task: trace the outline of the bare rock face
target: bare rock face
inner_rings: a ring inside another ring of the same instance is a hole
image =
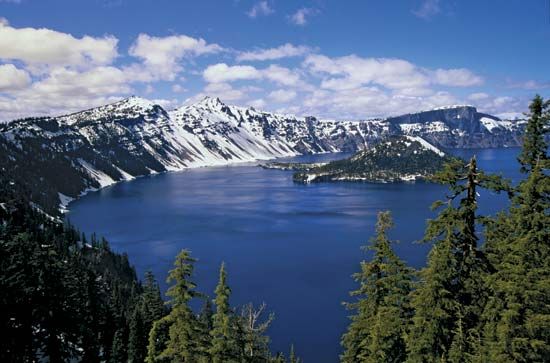
[[[504,121],[494,116],[477,112],[477,108],[470,106],[451,106],[389,118],[387,120],[392,126],[396,133],[402,133],[408,135],[420,136],[435,145],[445,148],[476,148],[499,147],[512,147],[520,145],[523,129],[525,125],[525,121]]]

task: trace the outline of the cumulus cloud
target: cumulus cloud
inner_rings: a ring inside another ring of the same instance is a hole
[[[364,58],[353,55],[336,58],[332,58],[322,55],[309,55],[302,64],[311,72],[325,77],[321,83],[322,88],[334,90],[340,90],[353,89],[365,85],[379,85],[394,90],[406,90],[410,91],[420,90],[425,94],[429,85],[457,86],[462,87],[482,84],[483,79],[467,69],[439,69],[432,71],[419,67],[405,60],[390,58]]]
[[[527,80],[529,81],[519,82],[513,82],[509,81],[509,88],[517,88],[527,90],[536,90],[549,89],[550,87],[550,81],[546,82],[542,82],[534,80]]]
[[[279,89],[274,91],[273,91],[268,95],[269,99],[275,102],[280,103],[286,103],[291,101],[296,98],[297,94],[297,92],[293,90]]]
[[[271,14],[274,13],[274,10],[267,1],[260,1],[253,5],[253,6],[247,13],[248,17],[255,18],[261,16],[266,16]]]
[[[412,11],[414,15],[415,15],[420,18],[427,19],[429,19],[434,16],[440,13],[441,9],[439,4],[439,0],[423,0],[423,1],[419,8]]]
[[[435,78],[435,82],[441,85],[463,87],[479,85],[483,83],[483,79],[479,76],[464,68],[458,69],[437,69],[434,74]]]
[[[203,76],[206,81],[212,83],[230,82],[231,81],[242,80],[259,79],[262,77],[262,73],[252,66],[229,66],[224,63],[218,63],[210,66],[203,72]]]
[[[24,70],[19,69],[12,64],[5,64],[0,66],[0,92],[7,92],[24,88],[28,86],[31,82],[31,78],[28,72]]]
[[[290,22],[296,25],[301,26],[305,26],[308,22],[308,18],[318,13],[318,10],[313,8],[304,8],[306,7],[298,9],[295,13],[294,13],[289,16],[289,18]]]
[[[204,93],[200,94],[199,98],[203,98],[206,94],[213,97],[218,97],[221,99],[228,101],[235,101],[244,99],[248,95],[244,90],[238,89],[233,88],[230,84],[226,83],[213,83],[207,85],[204,90]]]
[[[181,93],[186,91],[186,89],[180,85],[178,84],[176,84],[171,87],[172,91],[172,92],[177,93]]]
[[[144,67],[137,65],[127,68],[130,72],[135,73],[135,77],[140,77],[149,78],[152,80],[174,80],[178,73],[182,71],[181,61],[185,58],[189,58],[206,54],[218,53],[224,49],[216,44],[208,44],[205,40],[194,38],[184,35],[176,35],[164,37],[156,37],[145,34],[140,34],[129,50],[129,54],[142,60]]]
[[[304,82],[300,78],[299,74],[287,68],[273,64],[266,68],[262,69],[247,65],[245,66],[240,65],[230,66],[224,63],[217,63],[206,68],[203,73],[203,76],[206,81],[210,83],[215,83],[230,82],[242,80],[255,80],[266,79],[281,85],[300,87],[304,86]]]
[[[90,67],[109,64],[118,56],[117,47],[118,40],[112,36],[97,37],[85,36],[79,39],[69,34],[43,28],[13,28],[7,22],[0,22],[0,59],[7,60],[18,60],[32,67],[61,66]]]
[[[265,49],[261,49],[250,51],[240,53],[237,57],[237,61],[259,61],[274,60],[283,58],[303,56],[311,52],[312,51],[311,47],[303,46],[304,45],[296,46],[290,43],[287,43],[278,47]]]

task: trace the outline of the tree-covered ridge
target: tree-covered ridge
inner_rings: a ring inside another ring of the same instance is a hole
[[[452,159],[446,156],[435,148],[427,147],[427,144],[416,138],[400,136],[393,136],[346,159],[334,161],[326,164],[313,167],[303,171],[296,172],[293,177],[294,181],[304,183],[327,181],[357,181],[380,182],[391,182],[423,179],[427,179],[442,168],[444,163]]]
[[[351,294],[357,298],[349,305],[354,312],[348,330],[342,338],[343,351],[341,362],[479,363],[550,362],[550,161],[545,138],[549,131],[550,115],[550,103],[537,96],[532,102],[523,149],[518,159],[525,178],[516,187],[496,175],[488,175],[478,169],[475,157],[467,163],[453,159],[432,179],[449,186],[450,193],[445,200],[436,202],[434,208],[440,209],[439,215],[428,223],[424,240],[432,244],[426,267],[412,274],[395,255],[386,233],[392,222],[387,212],[379,215],[376,235],[369,248],[374,250],[374,257],[361,263],[361,271],[354,276],[361,286]],[[478,216],[478,189],[507,193],[511,202],[511,207],[494,217]]]

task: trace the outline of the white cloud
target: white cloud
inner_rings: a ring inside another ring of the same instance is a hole
[[[155,88],[150,84],[148,84],[145,89],[145,94],[151,94],[155,92]]]
[[[317,14],[319,10],[312,8],[307,8],[303,7],[305,8],[301,8],[291,15],[290,14],[289,19],[293,24],[301,26],[305,26],[307,24],[308,20],[309,17]]]
[[[261,72],[252,66],[229,66],[224,63],[218,63],[210,66],[203,72],[203,76],[205,80],[211,83],[218,83],[231,81],[242,80],[258,79],[262,77]]]
[[[250,106],[255,108],[260,109],[264,108],[266,105],[266,104],[265,100],[260,98],[261,99],[256,99],[249,102],[248,103]]]
[[[140,34],[137,39],[130,48],[129,54],[139,58],[143,61],[143,65],[149,74],[141,77],[157,80],[159,79],[166,80],[174,80],[179,72],[183,69],[180,63],[184,58],[191,58],[205,54],[218,53],[224,49],[216,44],[208,44],[205,40],[194,38],[184,35],[176,35],[164,37],[156,37],[145,34]],[[127,69],[137,76],[144,70],[141,65],[134,65]]]
[[[337,90],[340,89],[352,89],[362,85],[371,84],[377,84],[391,89],[414,88],[422,87],[426,86],[430,83],[430,79],[414,65],[407,61],[399,59],[373,58],[363,58],[353,55],[337,58],[330,58],[323,55],[311,55],[306,58],[304,64],[310,71],[330,76],[332,78],[326,78],[321,85],[324,88]]]
[[[295,99],[297,95],[296,91],[283,89],[280,89],[273,91],[267,96],[273,101],[279,103],[286,103]]]
[[[516,88],[528,90],[534,90],[549,89],[550,87],[550,82],[542,82],[534,80],[527,80],[529,81],[519,82],[508,82],[509,84],[509,88]]]
[[[278,47],[265,49],[260,49],[253,51],[249,51],[240,53],[237,57],[237,61],[258,61],[273,60],[290,57],[304,56],[312,51],[311,47],[303,46],[304,45],[296,46],[290,43],[287,43]]]
[[[314,74],[324,77],[321,83],[322,88],[334,90],[343,90],[352,89],[366,85],[379,85],[392,90],[406,90],[399,93],[411,95],[411,91],[420,90],[424,94],[429,93],[428,87],[432,85],[455,86],[463,87],[482,84],[483,79],[467,69],[439,69],[432,71],[417,66],[405,60],[389,58],[364,58],[352,55],[336,58],[332,58],[322,55],[309,55],[303,63],[304,67]]]
[[[5,21],[0,23],[0,59],[7,60],[18,60],[34,68],[48,66],[67,66],[90,67],[109,64],[118,56],[117,47],[118,39],[112,36],[97,37],[85,36],[81,38],[76,38],[69,34],[43,28],[13,28]]]
[[[206,95],[214,97],[218,97],[225,101],[233,101],[240,100],[244,99],[247,95],[245,91],[238,89],[233,88],[230,84],[226,83],[211,83],[206,86],[203,93],[199,94],[197,98],[201,99]]]
[[[435,72],[435,82],[441,85],[452,86],[465,87],[470,86],[479,85],[483,83],[483,79],[479,76],[464,68],[458,69],[437,69]]]
[[[303,82],[299,74],[287,68],[273,64],[263,69],[259,69],[250,65],[243,66],[239,65],[235,66],[229,66],[223,62],[209,66],[203,73],[203,77],[207,82],[216,83],[229,82],[243,80],[257,80],[266,79],[278,84],[291,87],[306,88],[309,86],[304,82]]]
[[[484,100],[489,98],[490,96],[486,93],[482,92],[479,92],[471,94],[468,97],[469,100],[476,101]]]
[[[271,14],[274,13],[274,9],[269,5],[268,1],[258,1],[247,13],[247,15],[252,18],[255,18],[259,16],[266,16]]]
[[[181,93],[186,91],[186,89],[180,85],[178,84],[176,84],[171,87],[172,91],[172,92],[177,93]]]
[[[423,0],[423,1],[419,8],[415,10],[412,11],[415,16],[425,19],[429,19],[434,16],[440,13],[441,9],[439,4],[439,0]]]
[[[0,66],[0,92],[4,92],[21,89],[27,87],[31,82],[31,78],[29,74],[24,70],[19,69],[12,64],[5,64]]]

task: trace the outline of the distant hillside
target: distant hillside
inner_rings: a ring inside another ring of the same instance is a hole
[[[135,96],[115,103],[59,117],[28,118],[0,125],[0,172],[9,173],[11,182],[27,186],[31,200],[52,214],[72,200],[86,192],[144,175],[197,167],[263,160],[307,154],[334,152],[356,152],[390,135],[420,136],[439,148],[518,146],[524,122],[502,121],[495,117],[478,113],[474,107],[459,106],[380,120],[358,121],[320,120],[314,117],[301,117],[264,112],[249,108],[228,105],[216,98],[207,97],[197,103],[169,111],[150,101]]]
[[[304,167],[304,171],[296,172],[293,177],[295,182],[304,183],[335,181],[395,182],[404,181],[413,181],[428,178],[442,168],[444,162],[450,160],[443,152],[419,137],[403,136],[391,136],[386,140],[369,149],[361,151],[349,158],[310,168]]]

